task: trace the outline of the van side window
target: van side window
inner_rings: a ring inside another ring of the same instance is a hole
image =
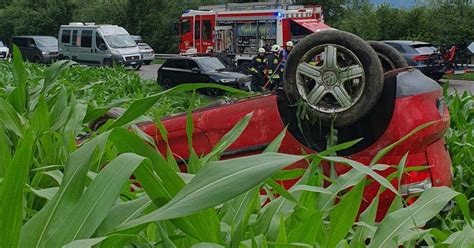
[[[31,47],[36,47],[36,43],[35,40],[30,38],[29,40],[28,38],[28,46]]]
[[[70,34],[71,34],[71,30],[64,30],[63,29],[62,34],[61,42],[64,43],[70,44],[71,43],[71,39]]]
[[[28,45],[28,40],[24,38],[14,38],[12,41],[13,43],[19,47],[27,47]]]
[[[81,47],[92,47],[92,35],[93,31],[91,30],[82,30],[81,37]]]
[[[80,42],[78,38],[78,30],[73,30],[72,35],[72,45],[75,46],[80,46]]]

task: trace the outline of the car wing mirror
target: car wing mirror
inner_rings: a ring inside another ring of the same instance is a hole
[[[195,67],[190,70],[195,73],[200,73],[201,72],[200,68]]]

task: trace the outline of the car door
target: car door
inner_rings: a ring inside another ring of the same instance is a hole
[[[82,29],[80,33],[80,46],[77,47],[77,61],[82,63],[94,65],[100,64],[100,61],[97,61],[94,53],[93,52],[93,36],[94,30],[90,29]]]
[[[187,63],[186,82],[189,83],[209,83],[209,79],[207,75],[203,72],[201,67],[200,67],[196,61],[189,59],[188,58]],[[199,69],[199,71],[196,70]]]

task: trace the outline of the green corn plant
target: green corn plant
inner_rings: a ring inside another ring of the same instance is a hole
[[[423,193],[413,205],[404,208],[403,200],[392,182],[399,183],[403,172],[419,168],[405,167],[406,156],[395,166],[399,169],[386,179],[376,174],[391,167],[377,162],[402,141],[429,125],[422,125],[396,143],[380,151],[371,163],[366,165],[341,157],[335,157],[336,152],[354,145],[357,141],[332,146],[326,151],[309,155],[289,155],[277,153],[285,135],[286,129],[272,142],[262,154],[221,161],[220,156],[245,129],[251,117],[250,112],[214,146],[208,155],[195,154],[192,173],[180,173],[169,145],[164,155],[160,153],[144,133],[129,127],[141,116],[152,113],[163,138],[167,143],[167,132],[158,118],[168,110],[156,110],[163,99],[170,99],[168,94],[186,94],[186,101],[180,105],[190,114],[191,109],[202,103],[199,96],[191,97],[185,92],[212,86],[207,84],[185,85],[165,91],[147,91],[148,84],[142,85],[136,76],[120,68],[111,69],[72,67],[70,62],[61,61],[46,69],[23,63],[16,47],[14,63],[0,63],[0,100],[0,234],[0,247],[121,247],[128,246],[151,247],[349,247],[396,247],[400,245],[411,247],[418,245],[468,247],[474,244],[469,194],[462,194],[448,188],[433,188]],[[376,211],[380,200],[378,195],[365,211],[357,218],[365,187],[369,182],[381,185],[379,195],[386,189],[397,195],[389,214],[379,223],[375,222]],[[76,138],[88,132],[87,124],[115,106],[126,106],[128,110],[116,120],[107,121],[98,131],[84,136],[80,147],[76,142]],[[350,168],[347,173],[329,179],[320,167],[322,161],[344,164]],[[470,118],[454,117],[452,132],[462,132],[472,122]],[[452,215],[445,217],[437,214],[452,198],[457,202]],[[286,166],[300,160],[307,160],[308,169],[280,170]],[[290,179],[299,179],[288,191],[275,182]],[[468,100],[447,99],[451,107],[469,105]],[[461,143],[448,133],[448,143],[460,152]],[[188,118],[188,144],[192,144],[193,122]],[[425,226],[433,218],[441,219],[446,225]],[[464,190],[467,185],[455,183],[456,190]],[[111,88],[106,82],[114,82],[119,86]],[[267,194],[259,194],[262,188]]]

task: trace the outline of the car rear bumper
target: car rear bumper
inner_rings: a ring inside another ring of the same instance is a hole
[[[59,55],[43,55],[42,58],[42,63],[47,64],[51,64],[57,61]]]

